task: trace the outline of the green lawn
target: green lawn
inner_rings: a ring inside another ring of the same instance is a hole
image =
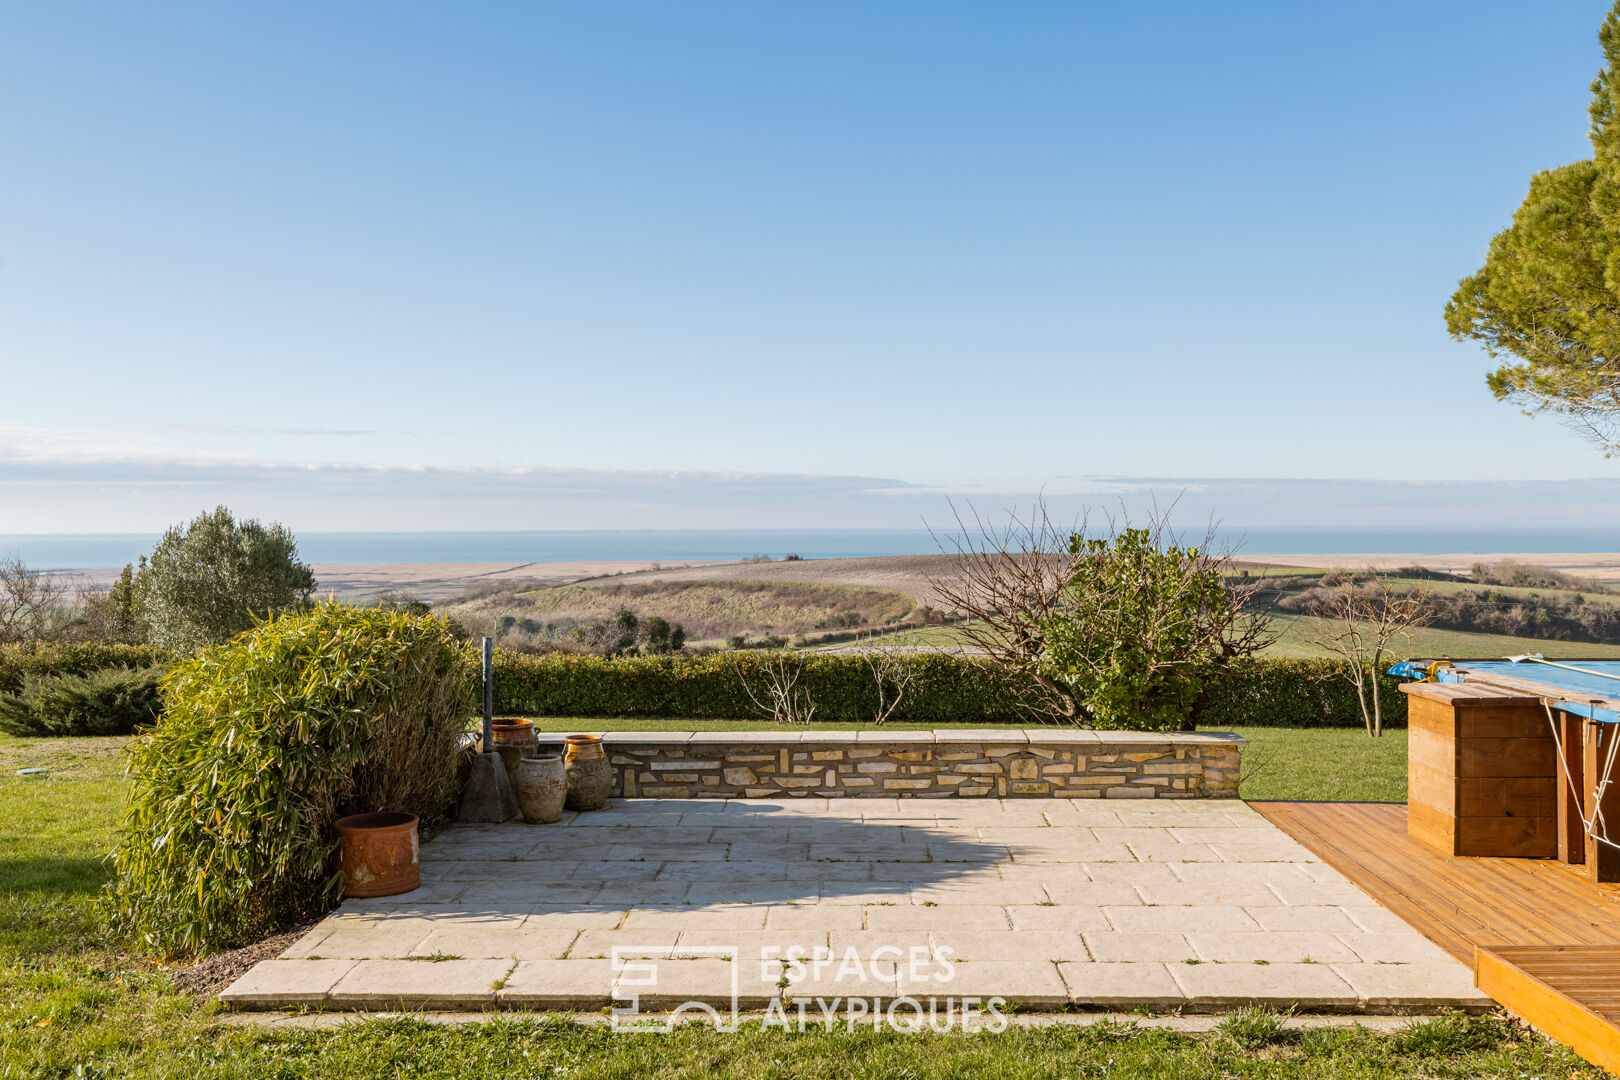
[[[1158,1078],[1249,1077],[1351,1080],[1424,1077],[1581,1078],[1602,1076],[1560,1047],[1495,1019],[1456,1017],[1416,1022],[1394,1037],[1353,1030],[1278,1031],[1271,1016],[1239,1016],[1212,1035],[1183,1035],[1124,1024],[1015,1030],[997,1035],[913,1035],[837,1030],[792,1034],[754,1029],[732,1036],[694,1027],[667,1036],[613,1035],[605,1026],[504,1015],[449,1027],[408,1020],[360,1020],[332,1030],[272,1030],[223,1024],[220,1009],[175,991],[167,970],[112,940],[92,899],[108,874],[100,856],[112,843],[122,794],[117,739],[23,740],[0,736],[0,1078],[134,1077],[203,1080],[218,1078],[378,1078],[731,1078],[826,1077]],[[1330,755],[1341,764],[1363,751],[1357,769],[1371,776],[1374,758],[1388,766],[1393,738],[1369,750],[1355,733],[1273,732],[1255,733],[1255,746],[1278,748],[1262,776],[1306,778],[1316,756]],[[49,768],[44,778],[14,775],[27,765]]]
[[[1243,754],[1240,794],[1245,799],[1287,799],[1341,801],[1406,801],[1407,735],[1405,729],[1389,729],[1379,738],[1371,738],[1359,729],[1309,729],[1248,727],[1234,729],[1250,742]]]

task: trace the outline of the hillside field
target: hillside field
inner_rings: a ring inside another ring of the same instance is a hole
[[[768,634],[786,636],[827,630],[894,625],[911,614],[915,605],[910,596],[897,590],[861,586],[772,581],[694,581],[622,583],[611,581],[600,584],[576,584],[524,589],[495,589],[474,593],[461,600],[436,606],[435,611],[455,618],[469,627],[488,625],[505,616],[536,624],[542,637],[563,637],[575,626],[608,618],[623,607],[642,619],[656,615],[685,627],[689,644],[720,643],[737,634],[755,637]]]

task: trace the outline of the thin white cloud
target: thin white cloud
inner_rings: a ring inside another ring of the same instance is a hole
[[[424,530],[798,528],[899,528],[950,522],[949,497],[992,515],[1028,506],[1041,493],[1059,517],[1092,513],[1134,516],[1173,506],[1175,522],[1194,529],[1213,519],[1232,527],[1497,528],[1616,528],[1620,538],[1620,479],[1453,481],[1437,479],[1244,479],[1060,475],[1022,490],[928,484],[881,476],[678,470],[616,470],[544,466],[480,467],[288,461],[178,450],[155,436],[110,434],[0,423],[0,533],[154,531],[222,502],[249,515],[278,519],[304,531]],[[310,435],[342,434],[350,429],[306,428]]]

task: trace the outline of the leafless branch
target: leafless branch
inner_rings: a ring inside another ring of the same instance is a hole
[[[891,647],[875,646],[868,645],[861,653],[874,678],[878,700],[878,706],[872,722],[877,726],[884,724],[900,705],[907,690],[917,677],[917,671],[904,654]]]
[[[1090,560],[1119,558],[1106,542],[1101,551],[1071,551],[1071,537],[1088,535],[1088,518],[1083,516],[1067,528],[1054,524],[1043,501],[1037,500],[1027,518],[1012,513],[998,529],[970,508],[968,520],[952,505],[958,531],[953,535],[934,534],[935,543],[951,558],[951,571],[929,580],[932,588],[956,614],[969,617],[959,630],[962,639],[992,659],[1016,684],[1031,688],[1030,708],[1045,716],[1086,724],[1085,704],[1072,684],[1053,675],[1046,663],[1053,615],[1065,609],[1086,621],[1091,651],[1068,649],[1067,658],[1094,673],[1108,670],[1121,640],[1146,641],[1148,653],[1160,656],[1153,670],[1184,664],[1222,665],[1230,659],[1258,652],[1274,640],[1269,609],[1260,604],[1263,581],[1237,569],[1230,550],[1221,546],[1213,523],[1198,545],[1190,546],[1168,528],[1169,511],[1155,508],[1144,526],[1150,549],[1179,548],[1206,578],[1212,570],[1225,585],[1218,598],[1192,594],[1198,575],[1185,575],[1177,591],[1133,573],[1133,567],[1121,564],[1120,573],[1096,574]],[[1096,534],[1108,542],[1134,526],[1109,518]],[[1173,640],[1174,648],[1156,648]]]
[[[17,556],[0,557],[0,644],[46,640],[52,637],[65,619],[64,600],[68,593],[68,586],[43,571],[31,569]]]
[[[1322,609],[1331,629],[1313,638],[1315,643],[1339,655],[1348,663],[1348,675],[1355,687],[1368,736],[1381,736],[1383,727],[1380,689],[1382,664],[1393,642],[1410,639],[1411,631],[1425,625],[1430,617],[1427,589],[1399,589],[1390,578],[1371,568],[1365,573],[1372,580],[1360,585],[1354,576],[1347,577]]]
[[[781,724],[807,724],[812,721],[815,708],[807,689],[797,686],[804,669],[802,663],[778,652],[774,658],[761,663],[760,677],[761,687],[757,693],[748,676],[739,671],[739,679],[748,698],[757,711]]]

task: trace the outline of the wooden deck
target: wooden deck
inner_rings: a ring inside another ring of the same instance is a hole
[[[1479,949],[1475,976],[1479,988],[1517,1015],[1524,1017],[1551,1037],[1569,1045],[1589,1061],[1614,1073],[1620,1069],[1620,946],[1503,946]]]
[[[1408,837],[1406,804],[1293,802],[1252,802],[1257,811],[1458,960],[1474,968],[1477,986],[1505,1007],[1599,1066],[1620,1072],[1620,885],[1592,883],[1579,867],[1548,859],[1449,856]]]
[[[1548,859],[1449,857],[1407,836],[1405,803],[1252,802],[1257,811],[1457,959],[1472,967],[1476,946],[1519,945],[1620,945],[1620,886],[1589,883],[1579,869]]]

